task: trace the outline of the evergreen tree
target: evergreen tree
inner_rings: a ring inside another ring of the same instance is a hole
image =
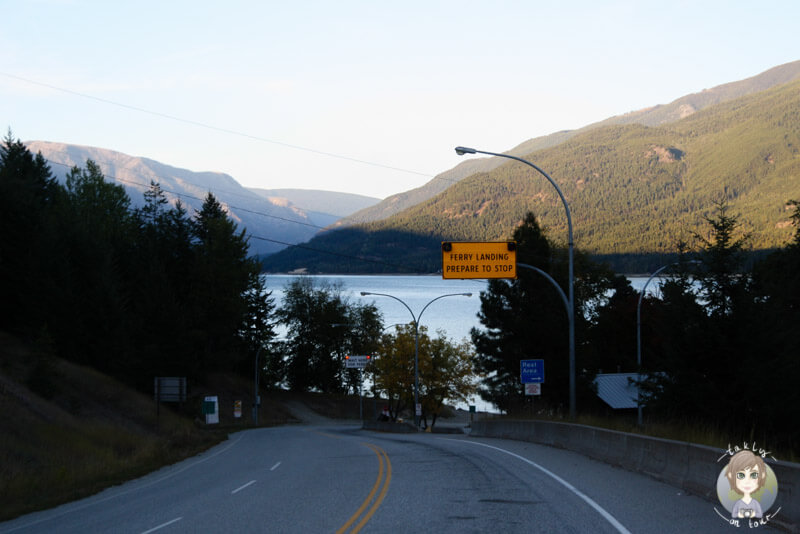
[[[72,167],[66,178],[66,203],[59,215],[59,231],[62,235],[63,268],[59,270],[60,301],[53,309],[58,315],[51,324],[63,355],[117,376],[127,376],[133,362],[129,352],[133,335],[128,322],[132,292],[130,268],[136,225],[130,209],[130,201],[123,187],[107,182],[97,164],[87,159],[86,168]],[[90,344],[84,336],[90,336]]]
[[[746,291],[747,277],[742,275],[744,259],[742,249],[750,236],[746,235],[735,236],[740,224],[739,217],[728,215],[729,205],[723,200],[715,204],[716,218],[706,217],[705,219],[710,227],[711,237],[707,238],[697,233],[693,234],[700,243],[703,253],[704,275],[700,277],[701,295],[712,315],[722,316],[730,314],[735,303],[740,300]]]
[[[800,427],[786,423],[797,418],[796,408],[800,403],[800,389],[796,386],[800,380],[800,338],[797,334],[797,326],[800,322],[800,203],[791,200],[786,206],[793,208],[791,219],[795,227],[794,239],[784,247],[774,252],[754,267],[753,292],[756,300],[755,311],[749,319],[753,322],[753,327],[758,333],[758,364],[756,373],[760,376],[762,383],[769,384],[768,388],[762,390],[758,396],[759,424],[772,442],[779,438],[786,447],[796,446],[800,441]]]
[[[58,355],[86,364],[149,391],[153,376],[174,375],[204,379],[211,370],[251,372],[254,354],[261,347],[268,347],[274,335],[274,306],[259,274],[260,264],[248,255],[247,240],[211,194],[193,222],[179,201],[171,209],[160,185],[152,182],[143,207],[134,211],[123,187],[107,182],[98,165],[89,159],[84,167],[69,170],[64,187],[55,182],[42,155],[34,156],[9,134],[0,151],[0,327],[15,334],[47,342]]]
[[[203,376],[210,372],[233,367],[239,358],[237,351],[237,337],[248,310],[245,294],[252,284],[252,274],[259,271],[255,260],[248,258],[248,246],[244,229],[240,232],[213,194],[208,193],[201,209],[197,211],[192,228],[192,235],[194,239],[192,271],[189,275],[192,281],[190,343],[197,355],[195,371]]]
[[[520,381],[520,361],[524,359],[545,359],[546,384],[541,398],[553,408],[562,408],[568,404],[569,383],[568,336],[568,317],[563,300],[550,282],[539,273],[525,269],[518,269],[518,278],[514,280],[495,279],[489,281],[487,290],[481,293],[481,308],[479,318],[485,329],[472,329],[472,340],[476,349],[476,369],[483,376],[480,388],[481,396],[504,410],[517,410],[525,400],[523,387]],[[517,262],[534,266],[549,274],[566,293],[568,270],[567,254],[564,250],[552,246],[533,215],[529,213],[512,237],[517,243]],[[588,310],[599,304],[611,284],[611,274],[606,268],[590,262],[584,254],[575,253],[575,305],[576,337],[585,337]],[[589,376],[577,383],[582,399],[591,394]],[[576,364],[579,369],[591,367],[582,354],[576,354]]]
[[[749,385],[753,375],[743,369],[757,369],[760,335],[754,323],[754,300],[749,288],[750,277],[744,272],[741,251],[747,236],[740,236],[738,217],[729,215],[726,202],[718,202],[716,216],[706,218],[709,228],[709,237],[697,236],[700,246],[698,252],[699,263],[691,278],[688,273],[663,286],[664,302],[659,322],[664,337],[659,338],[660,346],[650,362],[653,373],[647,387],[649,394],[648,404],[656,411],[671,417],[684,418],[689,414],[695,420],[704,424],[717,420],[724,413],[736,414],[735,419],[726,421],[723,427],[755,429],[759,402],[756,390]]]
[[[636,372],[636,313],[639,295],[632,287],[628,279],[619,275],[612,278],[612,293],[603,304],[594,310],[593,317],[588,329],[585,361],[597,372],[611,373],[622,372]],[[647,307],[649,299],[644,299],[643,308]],[[649,316],[646,310],[642,316]]]
[[[138,334],[135,339],[138,363],[136,376],[129,377],[141,388],[151,387],[153,376],[186,376],[193,365],[194,356],[186,333],[189,327],[191,295],[190,274],[194,259],[192,249],[191,222],[179,201],[172,209],[159,184],[152,182],[150,189],[144,193],[145,205],[134,213],[139,227],[132,261],[135,266],[131,271],[135,288],[132,301],[131,326]]]
[[[255,359],[258,366],[258,372],[265,376],[265,367],[263,363],[271,360],[276,349],[275,345],[276,329],[275,305],[272,292],[267,290],[265,278],[254,269],[250,274],[248,286],[244,294],[247,310],[239,335],[242,345],[242,353],[245,357],[240,360],[237,370],[243,374],[249,371],[249,363]]]
[[[0,327],[27,337],[37,337],[46,322],[45,316],[54,288],[50,282],[57,260],[53,256],[53,249],[58,240],[52,220],[56,204],[63,198],[62,189],[53,177],[46,161],[40,154],[34,156],[19,140],[14,141],[10,130],[0,146],[0,241]]]

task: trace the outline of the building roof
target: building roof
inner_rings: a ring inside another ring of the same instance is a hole
[[[612,408],[614,409],[637,408],[637,402],[638,388],[635,383],[638,375],[635,373],[611,373],[609,374],[598,374],[594,382],[597,386],[598,396]]]

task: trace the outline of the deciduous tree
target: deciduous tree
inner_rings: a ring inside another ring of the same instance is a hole
[[[444,404],[449,401],[455,403],[464,402],[477,392],[477,377],[475,373],[473,350],[467,342],[457,344],[446,338],[443,332],[437,332],[437,337],[431,339],[425,326],[420,326],[418,352],[419,398],[425,420],[430,416],[433,426]],[[383,336],[381,346],[369,368],[376,390],[387,396],[390,403],[390,414],[394,420],[407,407],[413,407],[415,380],[415,350],[416,336],[414,323],[398,326],[395,335],[387,334]]]

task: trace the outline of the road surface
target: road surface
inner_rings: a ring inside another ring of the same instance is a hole
[[[214,533],[417,532],[670,533],[733,533],[742,531],[728,524],[714,511],[714,504],[652,479],[598,462],[568,451],[523,442],[437,434],[384,434],[359,430],[358,426],[313,424],[249,430],[233,434],[228,441],[199,456],[82,500],[0,524],[0,533]],[[774,532],[768,525],[758,531]]]

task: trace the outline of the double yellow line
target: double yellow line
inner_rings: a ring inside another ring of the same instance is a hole
[[[391,479],[392,466],[387,454],[383,449],[375,445],[368,443],[361,443],[376,453],[379,460],[379,471],[377,479],[370,492],[362,504],[349,520],[337,531],[337,534],[343,534],[357,521],[359,522],[348,532],[351,534],[357,534],[370,519],[382,502],[387,492]]]

